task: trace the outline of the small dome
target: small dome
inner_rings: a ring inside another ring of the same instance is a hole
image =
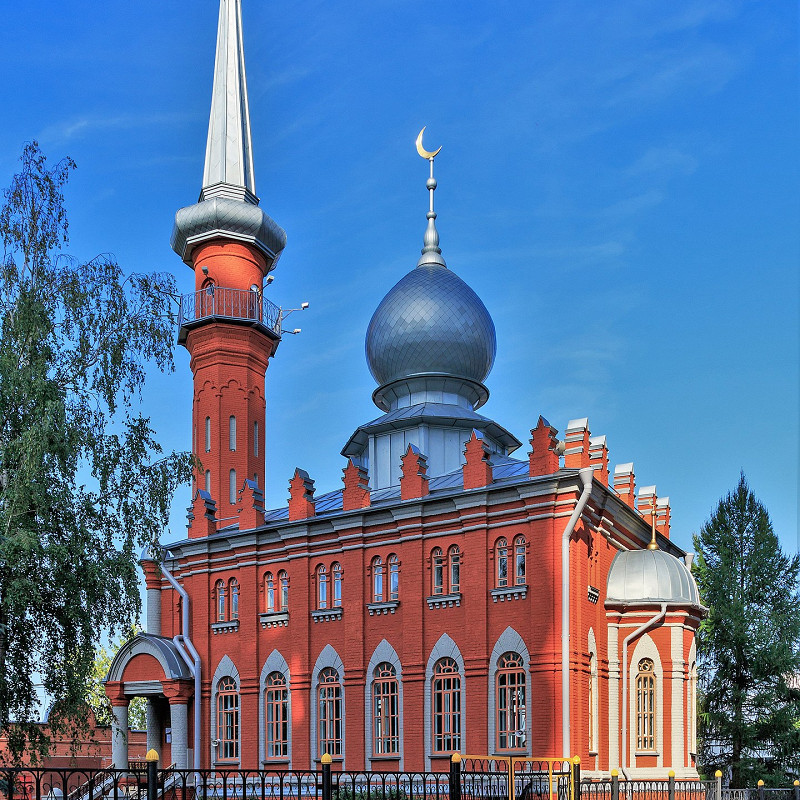
[[[701,606],[698,590],[693,577],[684,562],[662,550],[646,550],[619,551],[611,564],[607,581],[607,604],[621,603],[627,605],[634,605],[644,603],[662,603]]]
[[[496,338],[494,324],[488,311],[476,293],[460,278],[444,266],[436,264],[422,264],[402,278],[386,295],[373,315],[366,336],[366,353],[369,369],[380,386],[411,376],[432,374],[458,377],[482,383],[490,372],[496,352]]]

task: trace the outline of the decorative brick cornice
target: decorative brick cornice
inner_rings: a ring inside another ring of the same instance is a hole
[[[427,475],[427,458],[415,445],[410,444],[401,460],[402,468],[402,475],[400,479],[401,500],[418,499],[429,495],[429,479]]]
[[[556,438],[557,430],[541,415],[535,428],[531,430],[531,436],[530,443],[532,448],[529,454],[529,476],[549,475],[556,473],[559,468],[559,457],[557,451],[558,442]]]
[[[606,435],[601,436],[597,436],[589,438],[589,464],[594,470],[594,477],[604,485],[608,487],[609,481],[609,458],[606,440]]]
[[[356,464],[353,459],[349,457],[347,466],[343,470],[343,478],[344,488],[342,496],[343,511],[350,511],[370,507],[370,490],[367,471],[362,467]]]
[[[215,534],[217,530],[216,509],[216,502],[209,493],[202,489],[198,489],[194,496],[192,505],[187,509],[188,533],[190,538],[206,537]]]
[[[241,506],[239,510],[239,530],[251,530],[264,524],[264,498],[263,491],[260,489],[255,481],[247,479],[238,494]]]
[[[588,418],[569,420],[565,433],[565,468],[581,469],[589,466],[589,443],[591,434],[588,425]]]
[[[493,483],[493,470],[490,458],[490,451],[482,432],[474,429],[464,449],[466,460],[462,468],[463,484],[465,490],[483,488]]]
[[[288,517],[291,522],[315,517],[314,482],[304,470],[296,468],[293,478],[289,481],[290,493],[288,504]]]

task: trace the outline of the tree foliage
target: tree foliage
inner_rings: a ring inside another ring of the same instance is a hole
[[[698,633],[698,655],[701,667],[700,760],[707,772],[730,770],[731,787],[754,787],[760,778],[768,785],[780,785],[800,770],[800,597],[797,590],[800,556],[789,557],[782,551],[767,511],[750,490],[743,474],[737,487],[723,499],[694,540],[698,556],[695,573],[703,602],[710,610]]]
[[[4,256],[0,271],[0,731],[8,732],[15,753],[28,746],[43,750],[47,745],[36,727],[26,724],[36,716],[38,700],[34,683],[38,676],[47,695],[58,699],[62,720],[80,716],[87,677],[92,668],[96,644],[102,633],[129,629],[139,613],[136,553],[156,539],[167,523],[170,499],[176,486],[190,477],[191,456],[162,452],[148,421],[137,408],[148,362],[171,371],[174,336],[172,307],[173,277],[163,273],[125,275],[112,256],[100,256],[84,264],[58,252],[68,243],[68,225],[62,190],[75,163],[66,158],[51,168],[35,142],[24,147],[21,172],[14,177],[0,212]]]

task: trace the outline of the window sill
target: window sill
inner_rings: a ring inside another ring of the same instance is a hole
[[[340,606],[335,608],[320,610],[312,610],[311,615],[315,623],[333,621],[342,619],[343,614],[343,610]]]
[[[430,596],[426,598],[427,604],[429,609],[448,607],[459,607],[461,604],[461,592],[457,593],[437,595]]]
[[[499,601],[503,602],[507,600],[523,599],[527,596],[528,584],[523,584],[514,586],[492,589],[490,593],[495,603]]]
[[[399,601],[386,601],[388,602],[368,603],[367,607],[370,616],[385,614],[394,614],[399,605]]]
[[[214,634],[235,632],[238,631],[239,625],[239,621],[237,618],[236,620],[216,622],[217,623],[211,623],[211,629]]]
[[[651,757],[660,755],[660,751],[654,750],[648,750],[644,751],[635,751],[634,755],[637,757],[641,756],[644,757]]]
[[[280,612],[270,612],[260,613],[259,618],[262,629],[276,627],[287,626],[289,619],[289,613],[285,611]]]
[[[400,757],[399,753],[392,753],[390,754],[382,754],[369,756],[368,759],[370,762],[385,761],[399,761]]]
[[[234,769],[239,769],[240,762],[237,758],[236,760],[229,760],[221,761],[217,760],[213,761],[213,766],[216,767]]]
[[[286,757],[281,757],[272,759],[264,760],[261,762],[263,766],[267,768],[273,767],[280,767],[282,768],[289,764],[290,760],[288,756],[284,756]]]

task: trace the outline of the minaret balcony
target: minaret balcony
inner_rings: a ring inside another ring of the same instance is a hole
[[[282,310],[258,292],[215,286],[211,286],[181,297],[178,321],[179,325],[178,342],[184,343],[190,329],[215,321],[241,323],[257,328],[273,339],[281,339]]]

